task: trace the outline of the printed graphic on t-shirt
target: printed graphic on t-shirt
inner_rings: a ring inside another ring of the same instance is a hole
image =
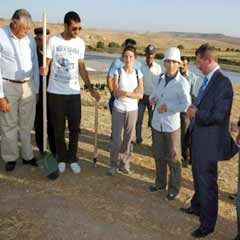
[[[56,49],[56,68],[54,72],[54,77],[53,75],[54,80],[64,83],[68,83],[71,80],[77,80],[78,78],[78,61],[76,61],[79,57],[79,49],[70,47],[62,46],[58,46]]]

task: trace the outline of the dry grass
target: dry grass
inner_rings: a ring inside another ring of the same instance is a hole
[[[183,169],[183,184],[179,198],[173,202],[166,202],[164,193],[149,194],[147,190],[148,185],[154,181],[154,163],[151,153],[151,146],[150,129],[143,127],[144,143],[134,148],[134,153],[131,159],[133,172],[130,176],[120,175],[111,178],[105,174],[109,161],[109,152],[108,147],[110,132],[110,115],[106,107],[106,101],[108,97],[107,91],[101,91],[101,97],[99,115],[99,147],[98,156],[99,164],[97,169],[92,167],[94,132],[94,112],[93,101],[88,92],[82,92],[82,98],[83,102],[81,132],[79,147],[79,157],[83,172],[79,175],[73,175],[69,169],[57,180],[52,182],[41,176],[38,169],[23,167],[19,162],[16,169],[13,173],[7,174],[0,169],[0,239],[28,239],[32,240],[51,239],[85,239],[89,240],[94,239],[110,240],[115,239],[137,239],[144,240],[149,239],[153,240],[190,239],[189,233],[198,226],[198,220],[194,217],[182,215],[177,208],[188,204],[193,192],[191,169]],[[235,202],[228,199],[229,194],[236,192],[237,174],[237,157],[232,161],[219,163],[219,217],[215,233],[205,239],[232,239],[236,231],[236,219]],[[240,85],[236,84],[234,88],[235,92],[234,104],[232,114],[232,121],[236,123],[239,113]],[[102,82],[101,78],[93,79],[93,83]],[[148,125],[145,118],[144,126]],[[4,169],[2,162],[0,168]]]
[[[189,233],[198,226],[198,220],[194,217],[182,215],[177,208],[188,204],[193,192],[191,169],[183,169],[183,186],[178,200],[169,203],[165,199],[165,193],[148,194],[147,186],[154,181],[154,163],[151,153],[151,146],[150,129],[146,128],[147,122],[145,118],[143,131],[144,139],[143,145],[134,147],[134,153],[131,159],[133,172],[129,176],[121,175],[111,178],[105,175],[106,170],[109,163],[109,151],[108,146],[111,129],[111,116],[107,109],[108,91],[101,91],[101,97],[99,113],[99,148],[98,155],[99,165],[97,169],[92,168],[94,134],[94,102],[87,91],[82,91],[82,122],[81,126],[82,132],[80,138],[78,153],[83,172],[79,175],[73,175],[69,169],[57,180],[52,182],[41,176],[38,169],[22,166],[20,160],[14,173],[7,174],[3,169],[3,161],[0,165],[0,239],[15,240],[38,240],[85,239],[89,240],[96,239],[101,240],[124,239],[153,240],[161,239],[166,240],[177,239],[181,240],[190,239]],[[228,199],[229,194],[236,193],[237,173],[237,155],[233,161],[219,163],[219,217],[215,233],[205,239],[230,239],[234,237],[236,230],[236,217],[235,202]],[[148,43],[149,37],[137,34],[99,32],[94,30],[84,30],[86,39],[99,38],[103,35],[108,40],[115,41],[121,41],[130,36],[135,38],[144,45]],[[231,122],[236,123],[239,115],[240,85],[235,83],[234,89],[235,94]],[[182,44],[175,39],[159,38],[156,34],[156,38],[150,37],[161,49],[174,43]],[[105,83],[105,77],[92,76],[93,83]],[[193,48],[202,42],[189,40],[189,48]],[[53,33],[62,30],[61,26],[51,25],[50,29],[54,28]],[[227,42],[225,46],[231,47]]]

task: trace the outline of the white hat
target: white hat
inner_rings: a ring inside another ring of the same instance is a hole
[[[164,56],[163,61],[168,60],[172,60],[176,61],[180,63],[182,63],[180,54],[180,50],[176,47],[171,47],[167,49],[166,50]]]

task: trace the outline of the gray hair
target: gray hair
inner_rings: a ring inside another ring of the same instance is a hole
[[[28,23],[26,24],[31,25],[32,21],[32,18],[29,12],[25,9],[19,9],[15,11],[12,17],[12,21],[13,20],[15,19],[20,21],[21,22]]]

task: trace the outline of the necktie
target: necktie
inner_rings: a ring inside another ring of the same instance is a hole
[[[207,86],[208,80],[208,79],[209,78],[205,77],[200,87],[198,95],[195,101],[195,106],[198,106],[201,101],[202,98],[205,90]],[[193,128],[194,124],[194,119],[191,119],[189,126],[189,131],[191,132]]]
[[[198,106],[201,101],[202,98],[205,90],[207,86],[208,80],[208,79],[206,76],[203,81],[199,90],[199,92],[195,102],[195,106]]]

